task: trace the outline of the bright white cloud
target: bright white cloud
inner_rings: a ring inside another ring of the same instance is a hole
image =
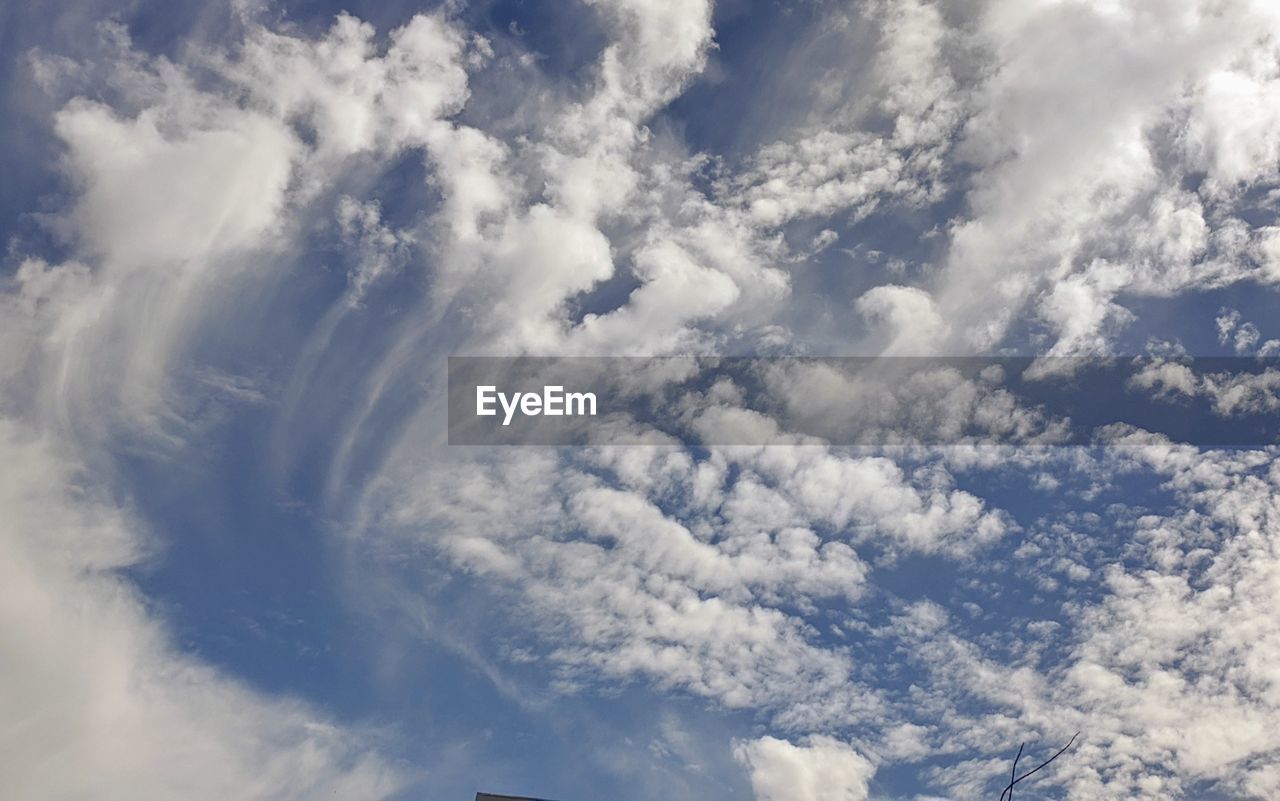
[[[740,743],[735,747],[735,756],[749,768],[752,787],[757,801],[865,801],[869,798],[868,783],[875,772],[875,766],[849,746],[829,737],[816,736],[799,745],[771,737]]]
[[[298,702],[261,696],[178,651],[168,634],[119,570],[139,563],[155,543],[139,534],[139,523],[97,489],[84,468],[68,460],[58,445],[37,438],[9,419],[0,423],[0,648],[5,666],[0,692],[2,763],[9,793],[33,801],[70,798],[121,799],[309,799],[318,795],[355,801],[389,796],[408,778],[375,754],[376,741],[334,725]]]

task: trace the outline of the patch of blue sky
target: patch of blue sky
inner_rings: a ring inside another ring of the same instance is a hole
[[[775,142],[810,122],[815,98],[823,90],[830,90],[832,83],[828,70],[839,64],[842,68],[838,82],[843,91],[854,92],[864,76],[856,65],[869,66],[874,40],[869,26],[864,30],[826,28],[834,10],[823,3],[733,1],[717,4],[713,16],[717,47],[710,53],[709,67],[657,116],[655,127],[672,126],[693,151],[718,156],[737,164],[763,146]],[[805,41],[803,50],[792,46]]]
[[[330,535],[330,523],[316,513],[321,494],[315,485],[283,498],[263,448],[272,420],[269,406],[238,412],[193,448],[198,455],[181,470],[144,454],[121,460],[122,476],[149,526],[162,536],[165,546],[158,558],[128,573],[165,618],[183,649],[261,689],[314,702],[350,724],[384,727],[394,736],[384,749],[425,774],[397,797],[469,798],[477,788],[575,799],[606,791],[620,798],[659,798],[671,788],[660,780],[660,765],[649,763],[648,743],[659,737],[660,709],[673,706],[680,718],[705,719],[705,725],[724,726],[723,716],[638,688],[621,692],[593,688],[575,697],[546,689],[547,664],[519,664],[495,646],[520,635],[518,599],[460,577],[415,570],[402,578],[429,600],[409,613],[392,599],[364,596],[357,585],[372,577],[353,571],[344,551],[362,546]],[[701,793],[732,779],[707,777]],[[640,755],[628,754],[624,742],[633,742]]]

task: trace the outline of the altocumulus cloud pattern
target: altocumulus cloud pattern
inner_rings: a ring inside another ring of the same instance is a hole
[[[472,799],[477,791],[567,800],[911,801],[998,798],[1020,744],[1034,765],[1079,733],[1072,749],[1017,791],[1044,799],[1278,799],[1280,790],[1280,453],[1270,440],[1233,448],[1184,445],[1118,422],[1082,444],[890,446],[649,444],[501,448],[447,445],[447,356],[1141,356],[1150,363],[1127,389],[1207,419],[1280,411],[1280,376],[1263,371],[1243,383],[1196,378],[1179,357],[1280,355],[1280,6],[1271,0],[723,0],[356,2],[89,2],[8,3],[0,8],[3,280],[0,308],[0,774],[6,799],[51,800]],[[993,425],[1027,413],[967,376],[942,374],[919,390],[938,402],[921,426]],[[812,415],[849,411],[848,386],[813,375],[798,398]],[[725,420],[741,398],[722,382],[689,397],[690,419]]]

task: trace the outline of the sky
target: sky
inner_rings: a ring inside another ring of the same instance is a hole
[[[470,799],[479,791],[565,800],[930,801],[999,798],[1020,745],[1030,768],[1079,735],[1061,759],[1018,787],[1018,798],[1231,800],[1280,798],[1280,456],[1273,439],[1229,448],[1181,443],[1137,425],[1101,425],[1078,445],[1002,440],[913,447],[714,442],[730,423],[777,434],[781,419],[746,415],[736,388],[721,384],[687,400],[692,437],[577,447],[449,446],[446,375],[448,356],[921,356],[1143,359],[1124,389],[1204,426],[1280,411],[1280,323],[1280,7],[1270,0],[600,0],[552,2],[75,2],[0,5],[0,773],[7,798],[54,800]],[[1009,430],[1038,417],[982,380],[947,374],[894,424]],[[772,389],[805,415],[866,414],[877,398],[917,399],[915,385],[852,386],[824,375],[780,372]],[[1243,377],[1190,371],[1188,357],[1227,357],[1262,367]]]

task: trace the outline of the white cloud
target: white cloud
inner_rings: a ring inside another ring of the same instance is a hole
[[[858,298],[855,308],[863,317],[884,330],[886,344],[883,348],[884,355],[897,356],[928,355],[945,336],[948,326],[946,322],[939,314],[933,299],[925,292],[917,288],[881,284]]]
[[[381,54],[372,25],[341,13],[325,36],[315,41],[278,33],[254,24],[244,45],[230,54],[212,52],[209,59],[228,79],[239,84],[273,116],[293,123],[304,122],[313,130],[316,141],[313,158],[330,170],[339,166],[336,160],[367,151],[384,152],[430,144],[446,134],[450,126],[443,120],[460,109],[467,98],[466,41],[450,21],[441,14],[419,14],[389,34],[389,42]]]
[[[1203,77],[1196,102],[1196,112],[1187,133],[1187,146],[1215,183],[1227,192],[1242,183],[1252,183],[1264,177],[1274,177],[1280,161],[1280,147],[1275,143],[1280,135],[1280,78],[1275,67],[1275,45],[1265,45],[1242,52],[1237,61]]]
[[[1162,361],[1156,361],[1144,366],[1128,380],[1128,388],[1150,392],[1154,397],[1165,400],[1201,397],[1208,399],[1213,413],[1224,417],[1265,414],[1280,409],[1280,371],[1269,368],[1256,373],[1220,371],[1198,375],[1187,365]]]
[[[338,226],[350,249],[358,254],[359,260],[349,274],[349,302],[358,305],[373,285],[392,274],[402,266],[411,237],[405,233],[393,230],[383,222],[380,205],[373,201],[360,202],[345,194],[339,201],[337,209]]]
[[[178,650],[138,593],[118,571],[138,563],[154,543],[138,535],[138,522],[97,490],[84,469],[9,419],[0,424],[0,650],[5,654],[4,680],[0,684],[2,767],[9,794],[33,801],[91,797],[97,799],[309,799],[320,795],[352,801],[390,796],[407,777],[375,754],[376,740],[333,724],[296,701],[261,696]]]
[[[987,370],[976,376],[965,375],[960,365],[939,361],[919,361],[907,357],[847,363],[796,360],[771,363],[761,370],[768,397],[776,403],[778,424],[833,442],[863,444],[996,442],[1058,442],[1066,436],[1065,423],[1042,410],[1022,403],[1003,386],[1004,376],[999,370]]]
[[[837,108],[833,120],[808,121],[787,139],[767,145],[754,154],[748,169],[724,181],[718,192],[727,204],[740,207],[753,224],[771,228],[802,218],[848,213],[861,218],[886,201],[920,206],[938,200],[945,190],[944,169],[947,154],[963,112],[963,91],[955,81],[945,54],[954,38],[938,6],[917,0],[895,0],[871,4],[855,24],[843,10],[830,10],[823,33],[847,28],[850,35],[844,51],[857,50],[855,35],[869,25],[879,29],[880,49],[867,69],[873,78],[867,94],[876,100],[873,108]],[[847,82],[854,66],[845,63],[819,78],[820,88]],[[893,129],[889,134],[872,134],[862,127],[878,115],[888,119]],[[793,75],[795,81],[809,80],[813,76]]]
[[[1194,797],[1198,787],[1211,787],[1231,798],[1268,797],[1275,793],[1274,773],[1267,769],[1279,745],[1273,733],[1279,698],[1269,656],[1275,639],[1273,614],[1276,560],[1269,555],[1275,535],[1275,453],[1267,451],[1205,452],[1189,447],[1134,445],[1102,455],[1105,463],[1086,468],[1090,473],[1147,469],[1164,478],[1177,497],[1167,513],[1110,506],[1105,517],[1083,515],[1055,520],[1050,530],[1029,538],[1018,558],[1036,557],[1038,569],[1049,569],[1054,560],[1096,564],[1103,569],[1103,594],[1066,606],[1074,633],[1053,643],[1066,651],[1045,665],[1042,657],[1008,663],[958,635],[950,622],[912,630],[918,658],[931,674],[928,692],[912,698],[913,709],[948,722],[947,751],[1015,750],[1019,741],[1035,740],[1042,751],[1080,729],[1082,739],[1040,782],[1059,783],[1069,799]],[[966,760],[938,770],[935,777],[961,798],[988,791],[996,766],[981,760]],[[1124,565],[1106,554],[1114,545],[1096,535],[1123,533]],[[1035,644],[1015,638],[1021,651]]]
[[[643,476],[652,493],[604,487],[584,466],[520,453],[481,464],[438,465],[430,470],[436,501],[413,491],[400,491],[388,513],[417,540],[426,529],[437,532],[427,540],[463,566],[511,583],[535,615],[530,620],[552,638],[552,661],[559,661],[572,679],[595,684],[602,677],[647,677],[659,686],[685,689],[733,708],[776,708],[785,698],[827,694],[839,709],[866,705],[860,689],[850,681],[847,659],[810,643],[809,627],[784,609],[814,599],[856,595],[866,570],[849,545],[821,539],[792,514],[758,519],[761,502],[749,496],[764,489],[742,486],[731,499],[722,496],[723,465],[696,465],[684,454],[663,458],[661,450],[601,452],[606,465],[619,458],[618,468],[641,456],[649,463],[626,466],[626,475]],[[672,502],[690,479],[707,487],[703,513],[687,516],[664,514],[659,505]],[[732,528],[716,541],[710,541],[710,512],[723,502],[733,516]],[[795,684],[795,676],[806,676],[807,688]]]
[[[258,245],[278,228],[292,161],[299,146],[285,126],[258,113],[225,110],[212,128],[184,128],[181,122],[163,118],[160,109],[145,110],[134,120],[121,120],[99,103],[75,102],[59,113],[55,129],[68,147],[69,170],[82,187],[72,224],[87,253],[102,257],[113,271],[126,272],[139,269],[178,269],[191,259],[208,259]],[[160,125],[179,127],[179,132],[164,134]]]
[[[869,798],[868,784],[876,768],[851,747],[830,737],[814,736],[798,745],[769,736],[735,745],[735,756],[749,768],[752,787],[757,801],[864,801]]]
[[[1222,145],[1222,169],[1235,180],[1259,180],[1274,169],[1275,160],[1267,150],[1245,144],[1266,121],[1233,114],[1218,97],[1221,72],[1265,62],[1277,16],[1265,3],[1233,2],[1205,15],[1182,4],[1153,1],[1122,8],[1106,4],[1060,4],[990,3],[972,27],[973,43],[994,65],[972,94],[962,153],[975,167],[968,196],[971,212],[953,226],[944,268],[933,287],[942,316],[979,351],[997,345],[1029,301],[1040,298],[1041,317],[1063,352],[1105,348],[1109,330],[1127,319],[1113,299],[1124,289],[1157,295],[1248,279],[1271,280],[1242,254],[1239,243],[1252,235],[1233,214],[1233,205],[1216,178],[1195,197],[1177,189],[1183,178],[1207,168],[1204,160],[1192,154],[1171,162],[1167,156],[1187,142],[1214,138],[1197,130],[1229,129],[1240,145]],[[1226,167],[1234,158],[1249,166]],[[1071,298],[1061,294],[1074,284]]]

